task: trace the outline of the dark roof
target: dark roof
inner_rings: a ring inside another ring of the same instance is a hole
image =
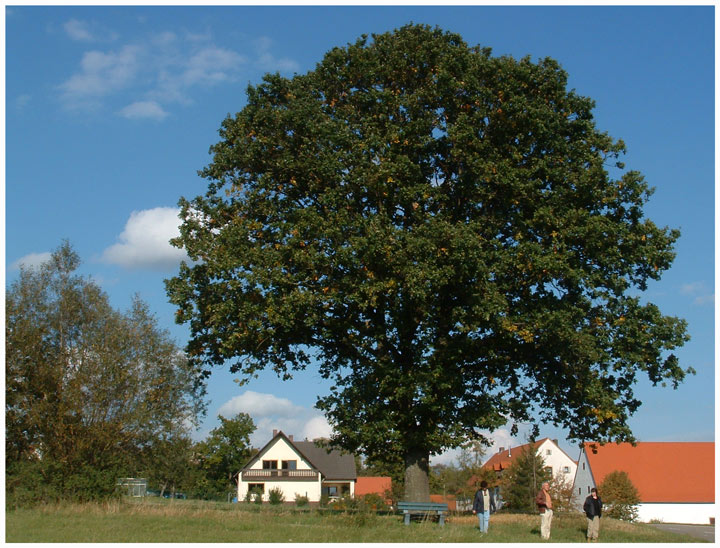
[[[287,444],[295,448],[298,453],[306,460],[310,463],[312,467],[318,470],[326,480],[355,480],[357,476],[354,455],[334,449],[329,452],[323,447],[318,447],[315,442],[307,441],[294,441],[287,437],[282,431],[278,431],[276,435],[255,455],[251,459],[242,469],[250,468],[256,461],[260,459],[267,449],[277,437],[281,437],[285,440]]]
[[[316,446],[315,442],[307,441],[292,441],[291,443],[318,469],[327,480],[341,480],[356,479],[357,475],[354,456],[349,453],[342,453],[337,450],[331,450],[329,453],[325,448]]]

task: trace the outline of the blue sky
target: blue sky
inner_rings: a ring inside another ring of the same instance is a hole
[[[469,44],[493,47],[494,54],[557,59],[569,75],[569,87],[596,100],[596,126],[627,143],[626,168],[640,170],[656,191],[645,211],[658,225],[681,228],[675,263],[660,282],[652,284],[645,295],[665,313],[687,319],[692,340],[677,352],[682,364],[698,370],[676,391],[642,382],[635,389],[645,403],[630,422],[640,441],[706,441],[714,439],[714,18],[714,6],[625,7],[421,6],[169,7],[5,7],[6,40],[5,171],[6,284],[16,278],[19,263],[34,264],[68,238],[84,260],[82,272],[99,282],[117,308],[126,308],[135,292],[148,302],[164,328],[183,346],[188,336],[187,327],[175,325],[162,280],[173,275],[183,255],[166,243],[177,231],[177,199],[204,193],[207,184],[196,173],[209,163],[208,147],[217,141],[222,118],[243,109],[247,84],[258,82],[264,73],[277,71],[286,76],[311,71],[329,49],[355,41],[362,34],[388,31],[413,21],[460,33]],[[195,437],[201,440],[216,423],[217,413],[249,412],[259,427],[252,441],[263,445],[276,427],[297,438],[328,434],[327,422],[312,406],[329,385],[311,370],[286,383],[267,373],[240,388],[222,367],[209,380],[209,416]],[[555,438],[574,459],[578,453],[560,428],[543,427],[540,435]],[[510,440],[508,427],[493,434],[498,447],[524,443],[523,435]],[[452,452],[434,461],[452,461]]]

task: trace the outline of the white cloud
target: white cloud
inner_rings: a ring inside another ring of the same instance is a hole
[[[137,101],[125,107],[119,112],[121,116],[130,119],[150,119],[161,120],[167,117],[168,113],[155,101]]]
[[[19,110],[23,110],[30,102],[32,98],[31,95],[27,94],[21,94],[16,98],[15,103],[17,109]]]
[[[128,87],[133,81],[141,67],[140,57],[143,50],[137,46],[127,45],[119,51],[106,53],[99,51],[90,51],[85,53],[82,58],[80,71],[75,74],[59,86],[62,93],[62,99],[67,107],[74,108],[82,106],[88,98],[95,98],[102,97]]]
[[[228,418],[232,417],[239,413],[247,413],[254,421],[257,430],[250,436],[251,444],[255,447],[262,447],[271,439],[273,430],[280,430],[289,435],[293,435],[296,440],[306,439],[310,440],[331,435],[332,430],[326,419],[319,411],[294,404],[289,399],[276,396],[272,394],[255,392],[249,390],[223,404],[218,410],[218,414]]]
[[[266,71],[280,71],[287,72],[300,70],[298,63],[287,57],[276,57],[269,51],[273,43],[267,38],[259,38],[251,45],[247,55],[212,43],[212,35],[185,31],[183,36],[169,30],[147,35],[118,49],[105,51],[95,50],[85,52],[76,71],[58,86],[63,104],[69,110],[85,110],[102,107],[106,101],[117,100],[121,93],[132,93],[133,97],[124,101],[125,107],[119,112],[127,118],[160,120],[166,117],[169,103],[188,105],[193,103],[195,91],[223,83],[239,81],[242,67],[249,66]],[[93,29],[92,24],[73,19],[64,23],[64,30],[72,39],[85,42],[116,38],[111,31]]]
[[[245,60],[242,56],[232,51],[220,48],[213,47],[209,47],[201,50],[192,55],[188,60],[184,71],[180,79],[183,86],[187,87],[200,84],[205,85],[221,82],[232,78],[232,73],[236,71]]]
[[[295,405],[289,400],[285,398],[280,398],[271,394],[261,393],[248,390],[242,394],[231,399],[220,407],[218,414],[226,417],[230,417],[240,413],[247,413],[255,418],[274,417],[291,417],[304,409]]]
[[[680,287],[680,292],[682,295],[693,296],[693,304],[701,306],[710,304],[714,304],[714,293],[709,292],[705,283],[701,281],[697,281],[695,282],[691,282],[684,284]]]
[[[101,260],[108,263],[115,264],[128,268],[146,268],[156,270],[162,270],[175,267],[180,261],[187,258],[185,252],[170,245],[169,239],[179,236],[179,208],[159,207],[152,209],[132,212],[123,232],[119,236],[120,242],[111,246],[104,251]]]
[[[22,267],[29,268],[35,268],[50,260],[52,256],[50,252],[43,252],[41,253],[31,253],[20,258],[13,263],[10,268],[13,270],[17,270]]]
[[[680,292],[685,295],[691,295],[703,290],[704,286],[703,282],[692,282],[681,285]]]
[[[694,299],[693,303],[697,305],[704,306],[702,305],[714,304],[714,294],[706,294],[708,295],[703,295],[699,296]]]
[[[75,19],[71,19],[64,24],[63,27],[68,36],[72,39],[78,41],[93,41],[94,37],[90,31],[86,22],[80,21]]]
[[[301,433],[302,437],[310,440],[318,438],[327,438],[331,436],[332,432],[332,428],[324,416],[317,416],[310,419],[305,425]]]
[[[273,42],[269,37],[261,37],[254,41],[259,55],[257,61],[258,66],[267,71],[290,72],[297,72],[300,64],[288,58],[284,58],[278,59],[269,52]]]

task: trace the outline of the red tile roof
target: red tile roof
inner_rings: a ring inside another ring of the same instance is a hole
[[[486,462],[481,467],[485,469],[489,468],[498,472],[503,470],[509,468],[513,461],[513,458],[520,455],[529,448],[531,444],[527,443],[516,447],[505,449],[496,453]],[[544,438],[535,442],[534,446],[536,450],[543,443],[550,438]]]
[[[366,477],[358,476],[355,485],[355,496],[362,496],[366,494],[375,493],[384,496],[386,490],[391,490],[391,477]]]
[[[714,469],[715,463],[714,442],[638,442],[635,448],[629,443],[599,445],[585,442],[584,447],[596,485],[600,485],[607,475],[616,470],[625,471],[639,492],[641,502],[656,502],[703,503],[714,502],[715,480]],[[597,453],[593,453],[591,446],[596,446]]]

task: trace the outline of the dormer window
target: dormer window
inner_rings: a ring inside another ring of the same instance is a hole
[[[278,461],[276,460],[263,460],[263,469],[278,469]]]

